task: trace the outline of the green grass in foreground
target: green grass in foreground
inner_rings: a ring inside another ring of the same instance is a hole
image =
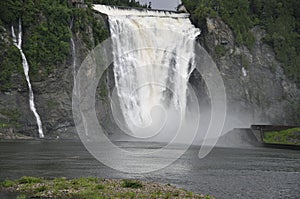
[[[289,129],[280,131],[272,132],[265,132],[263,141],[266,143],[283,144],[289,144],[296,145],[300,145],[300,128],[293,128]]]
[[[93,177],[73,179],[57,178],[50,180],[40,178],[25,176],[15,181],[7,180],[0,183],[0,189],[8,191],[18,192],[21,194],[16,198],[23,199],[32,197],[37,198],[59,198],[92,199],[121,198],[190,198],[209,199],[213,199],[213,196],[198,194],[182,189],[177,188],[168,184],[164,185],[156,183],[144,182],[136,180],[123,180],[105,179],[91,178]]]

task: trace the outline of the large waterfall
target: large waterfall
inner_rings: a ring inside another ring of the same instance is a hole
[[[184,117],[186,111],[187,97],[187,85],[189,77],[195,67],[194,52],[194,42],[196,37],[200,34],[200,30],[194,27],[189,20],[189,15],[185,13],[128,9],[112,7],[101,5],[94,5],[94,9],[109,16],[108,17],[113,49],[114,73],[116,89],[121,111],[126,124],[132,133],[136,136],[146,138],[154,134],[147,134],[145,130],[149,127],[159,124],[167,114],[173,114],[172,109],[181,116],[179,117]]]
[[[22,49],[22,24],[20,19],[19,22],[19,26],[18,39],[15,34],[14,27],[12,26],[11,28],[14,45],[19,49],[22,59],[22,63],[25,76],[28,85],[29,91],[29,102],[30,108],[34,115],[35,116],[38,127],[39,136],[40,138],[44,138],[44,135],[42,127],[42,123],[39,115],[36,109],[34,101],[34,96],[30,80],[29,73],[29,65],[25,55]]]

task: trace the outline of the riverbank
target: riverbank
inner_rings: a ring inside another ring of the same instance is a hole
[[[293,145],[300,146],[300,127],[296,127],[298,128],[292,128],[284,130],[279,131],[275,131],[265,132],[264,135],[264,140],[263,138],[264,143],[268,144],[272,144]]]
[[[132,180],[126,179],[122,180],[114,179],[103,179],[88,177],[90,178],[82,178],[72,179],[60,178],[48,179],[25,176],[17,180],[6,180],[1,182],[0,186],[3,191],[18,192],[19,194],[18,199],[28,198],[73,198],[82,199],[86,198],[93,199],[116,198],[182,198],[213,199],[214,197],[207,195],[199,194],[188,191],[184,189],[177,188],[169,184],[162,184],[151,182],[146,182],[138,180]]]

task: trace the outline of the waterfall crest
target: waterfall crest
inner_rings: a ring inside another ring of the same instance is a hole
[[[44,138],[44,135],[42,127],[42,123],[39,115],[36,109],[34,101],[34,96],[31,83],[30,81],[29,72],[29,65],[27,61],[26,57],[22,49],[22,24],[20,19],[19,22],[19,29],[18,36],[17,38],[14,29],[13,25],[11,28],[11,29],[13,40],[14,45],[19,49],[22,59],[22,63],[24,72],[28,86],[29,90],[29,101],[30,109],[33,113],[36,119],[36,120],[38,127],[39,138]]]
[[[189,15],[185,13],[176,13],[165,11],[157,11],[126,9],[122,9],[101,5],[94,5],[95,10],[108,15],[111,36],[113,48],[114,70],[115,83],[119,100],[121,110],[126,124],[134,135],[139,134],[146,128],[154,123],[154,119],[162,120],[159,118],[171,109],[179,112],[183,118],[186,110],[187,87],[189,76],[195,67],[194,52],[194,44],[196,37],[200,34],[200,30],[194,27],[189,20]],[[153,114],[153,109],[157,107],[163,109],[164,113]]]

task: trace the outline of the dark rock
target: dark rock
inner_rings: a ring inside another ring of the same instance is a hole
[[[242,116],[246,116],[250,123],[265,123],[287,125],[298,124],[294,117],[295,111],[292,110],[292,104],[299,104],[300,92],[295,83],[289,80],[284,74],[280,63],[275,58],[274,51],[267,45],[262,42],[265,32],[259,27],[254,27],[252,30],[256,40],[253,49],[249,50],[246,46],[237,46],[235,40],[233,33],[229,27],[219,18],[211,19],[207,17],[207,31],[203,31],[200,41],[213,58],[217,65],[223,78],[226,90],[228,109],[228,114],[234,117],[238,118]],[[226,52],[224,56],[219,56],[215,50],[218,45],[224,46]],[[223,44],[226,40],[226,45]]]

